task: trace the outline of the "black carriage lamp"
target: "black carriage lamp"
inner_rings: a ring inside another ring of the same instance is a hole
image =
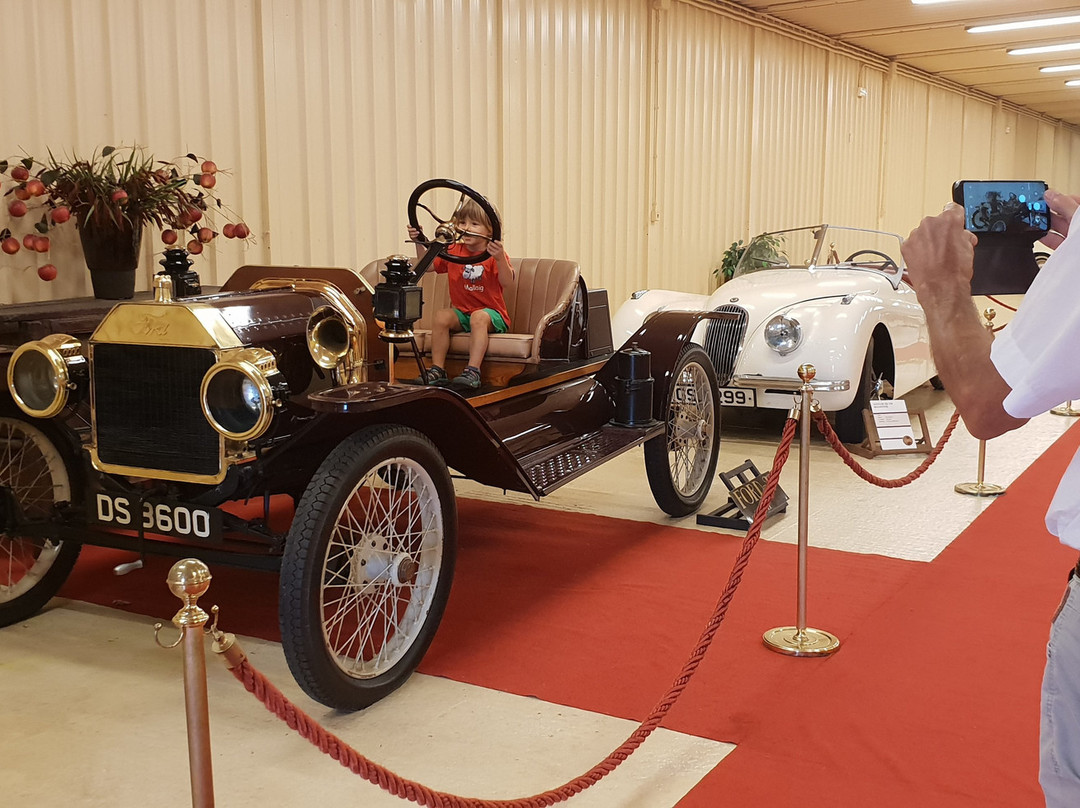
[[[374,316],[385,324],[379,338],[389,342],[408,342],[413,340],[413,324],[422,316],[423,300],[422,291],[418,283],[435,259],[449,246],[460,238],[458,231],[451,224],[441,224],[436,228],[434,240],[428,241],[421,232],[418,242],[428,248],[423,257],[419,259],[414,268],[406,256],[396,254],[388,257],[381,273],[385,280],[376,285],[373,304]]]
[[[181,298],[199,295],[202,293],[200,279],[197,271],[191,269],[192,262],[186,249],[177,248],[165,250],[163,259],[159,262],[163,269],[157,275],[170,277],[172,284],[172,298]]]

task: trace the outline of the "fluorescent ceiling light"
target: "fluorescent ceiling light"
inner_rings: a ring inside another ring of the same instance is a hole
[[[1065,85],[1071,87],[1076,86],[1080,86],[1080,79],[1070,80],[1065,82]]]
[[[1050,45],[1020,48],[1006,50],[1008,55],[1028,55],[1059,52],[1075,50],[1080,50],[1080,42],[1073,42]]]
[[[1080,64],[1072,64],[1068,65],[1061,65],[1047,66],[1039,68],[1040,72],[1047,73],[1067,72],[1076,71],[1080,71]]]
[[[1025,29],[1080,23],[1080,15],[1050,18],[1039,18],[1002,23],[973,26],[966,29],[967,33],[986,33]]]
[[[912,4],[919,5],[924,5],[935,4],[949,2],[953,2],[956,0],[911,0]]]

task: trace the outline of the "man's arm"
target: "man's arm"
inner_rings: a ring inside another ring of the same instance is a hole
[[[980,320],[969,293],[976,237],[964,229],[964,213],[961,207],[951,204],[939,216],[925,218],[904,243],[901,250],[913,285],[926,315],[935,362],[939,375],[971,434],[978,438],[991,438],[1023,425],[1027,419],[1014,418],[1004,410],[1003,401],[1011,390],[990,359],[992,336]]]

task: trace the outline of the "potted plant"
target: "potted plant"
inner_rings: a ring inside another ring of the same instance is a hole
[[[0,162],[0,173],[5,181],[8,213],[13,222],[35,221],[30,231],[19,241],[8,227],[0,235],[0,249],[12,255],[22,248],[43,252],[49,251],[49,230],[70,220],[75,222],[96,297],[115,299],[132,297],[143,231],[149,224],[160,228],[162,241],[169,247],[179,242],[182,231],[189,230],[188,252],[197,254],[218,235],[210,215],[229,215],[215,191],[218,171],[214,163],[191,154],[172,161],[157,160],[138,146],[116,148],[109,145],[87,156],[58,157],[51,150],[43,160],[29,156]],[[247,238],[251,232],[245,223],[227,222],[220,231],[225,237]],[[56,267],[48,263],[37,271],[45,281],[56,277]]]
[[[763,233],[752,239],[749,245],[745,245],[741,239],[733,243],[724,251],[720,265],[713,269],[713,275],[718,286],[731,279],[736,268],[745,256],[750,268],[766,266],[778,258],[782,244],[781,237]]]

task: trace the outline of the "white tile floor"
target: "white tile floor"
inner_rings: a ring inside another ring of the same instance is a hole
[[[84,604],[55,600],[44,614],[0,632],[0,768],[4,770],[5,804],[20,807],[190,805],[179,652],[165,652],[153,644],[152,620]],[[419,675],[385,701],[361,714],[336,714],[306,699],[293,683],[277,645],[249,639],[243,642],[254,663],[301,707],[373,759],[433,787],[473,796],[524,796],[556,786],[582,773],[623,741],[633,727],[630,722]],[[817,435],[811,447],[809,536],[811,545],[929,562],[992,500],[956,494],[953,485],[976,479],[978,443],[960,427],[927,475],[899,491],[874,488],[851,473]],[[209,665],[216,794],[221,806],[384,805],[403,804],[350,773],[295,735],[236,685],[221,665]],[[630,761],[574,805],[662,808],[673,804],[733,748],[727,745],[660,730]],[[694,517],[671,521],[652,504],[639,448],[546,497],[538,506],[698,528]],[[1076,420],[1047,414],[987,445],[986,481],[1007,485]],[[719,467],[725,470],[751,458],[762,471],[771,466],[783,419],[728,417]],[[798,452],[794,450],[781,480],[792,501],[789,511],[767,522],[764,540],[793,543],[797,538]],[[925,411],[935,441],[953,410],[946,395],[926,387],[909,396],[909,407]],[[892,477],[909,473],[923,458],[913,454],[865,461],[875,474]],[[459,481],[462,496],[503,499],[502,492]],[[717,509],[727,498],[718,481],[704,510]],[[506,494],[506,500],[532,503],[531,499]]]

